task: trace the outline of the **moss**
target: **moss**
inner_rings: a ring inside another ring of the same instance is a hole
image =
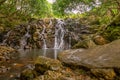
[[[84,41],[80,41],[72,47],[73,49],[82,48],[91,48],[96,46],[94,42],[91,40],[82,40]]]
[[[107,39],[110,41],[117,40],[115,39],[120,39],[120,26],[109,26],[102,35]]]

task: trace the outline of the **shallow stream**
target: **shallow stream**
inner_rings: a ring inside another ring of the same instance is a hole
[[[59,53],[63,50],[57,49],[39,49],[25,50],[21,50],[23,49],[19,50],[19,53],[21,54],[16,55],[17,58],[13,60],[11,60],[7,63],[3,65],[8,66],[5,68],[3,68],[3,72],[4,73],[0,74],[0,80],[19,80],[20,74],[25,68],[34,68],[33,65],[34,61],[37,57],[42,56],[48,57],[53,59],[57,59],[58,52]]]

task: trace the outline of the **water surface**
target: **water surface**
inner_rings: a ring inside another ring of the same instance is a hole
[[[42,56],[48,57],[53,59],[57,59],[57,57],[58,53],[62,51],[63,50],[57,49],[38,49],[26,50],[28,49],[24,50],[20,49],[22,50],[19,50],[19,53],[21,54],[16,55],[17,58],[13,60],[10,60],[10,62],[5,64],[5,66],[6,66],[10,69],[4,73],[0,74],[0,80],[18,80],[20,75],[20,71],[21,72],[25,69],[29,67],[30,68],[32,68],[33,64],[34,61],[37,57]]]

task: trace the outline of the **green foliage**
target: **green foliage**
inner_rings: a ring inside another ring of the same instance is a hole
[[[52,15],[52,8],[51,4],[46,1],[48,0],[30,0],[30,7],[32,16],[45,17],[51,17]]]
[[[53,11],[54,15],[56,15],[58,17],[65,16],[69,14],[65,13],[65,11],[68,7],[69,9],[70,10],[80,3],[89,5],[93,6],[91,4],[91,2],[94,2],[94,0],[56,0],[56,1],[53,5]]]
[[[7,27],[13,27],[15,25],[25,22],[30,20],[30,18],[42,18],[49,17],[53,16],[52,12],[52,8],[51,4],[46,1],[48,0],[1,0],[0,3],[0,26]]]
[[[99,21],[101,25],[105,25],[106,23],[106,25],[110,23],[113,18],[119,13],[119,9],[118,8],[120,7],[117,3],[116,0],[112,1],[114,0],[109,0],[105,1],[102,1],[102,3],[100,7],[97,7],[92,10],[91,9],[91,13],[97,17],[101,17],[99,19]],[[88,14],[89,14],[89,13],[88,12]]]
[[[106,30],[103,35],[109,40],[112,41],[118,39],[120,39],[120,26],[109,26]]]
[[[120,30],[119,26],[120,26],[119,19],[114,19],[120,12],[120,0],[99,0],[103,3],[100,6],[96,7],[93,5],[95,2],[95,0],[56,0],[56,2],[52,4],[48,3],[47,0],[0,0],[0,27],[13,27],[15,25],[31,20],[31,18],[49,18],[53,17],[62,18],[81,18],[81,22],[87,24],[99,27],[101,28],[97,30],[99,31],[97,32],[101,31],[104,36],[112,41],[112,40],[117,39],[119,38],[120,34],[119,35]],[[76,8],[76,6],[80,4],[81,3],[88,6],[92,8],[89,12],[84,12],[86,13],[80,14],[66,13],[65,10],[69,10],[68,11]],[[105,25],[104,29],[103,26],[103,25]],[[105,32],[104,30],[105,27]]]

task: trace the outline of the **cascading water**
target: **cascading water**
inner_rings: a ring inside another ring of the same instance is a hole
[[[46,33],[47,35],[46,31],[45,33],[47,26],[48,28],[52,26],[52,22],[50,18],[48,26],[45,25],[45,23],[40,21],[39,23],[42,27],[42,31],[41,32],[39,31],[38,30],[39,38],[40,39],[44,42],[43,43],[42,49],[49,49],[47,48],[47,44],[46,40],[47,42],[46,37]]]
[[[9,36],[11,32],[10,30],[5,36],[6,39],[2,41],[4,42],[1,43],[1,45],[6,45],[7,37],[9,37]]]
[[[71,46],[71,36],[69,34],[69,40],[68,47],[70,50]]]
[[[41,33],[40,30],[37,30],[38,36],[39,34],[39,39],[42,39],[43,41],[43,47],[41,48],[46,49],[47,49],[46,41],[45,37],[45,33],[46,27],[44,24],[42,24],[43,28]],[[41,24],[41,23],[40,22],[40,24]]]
[[[57,23],[55,27],[55,38],[54,45],[54,49],[64,49],[64,36],[65,32],[64,27],[65,23],[61,20],[59,20],[58,18]]]
[[[25,35],[21,38],[20,43],[20,49],[24,49],[27,44],[27,39],[32,36],[29,34],[30,25],[27,26],[27,31]]]
[[[45,36],[45,31],[46,27],[47,26],[43,25],[42,37],[43,41],[43,49],[47,49],[46,41]]]
[[[15,48],[19,49],[17,48],[25,49],[23,48],[30,49],[40,48],[45,49],[49,48],[58,49],[69,49],[75,44],[71,42],[74,41],[76,42],[79,41],[80,33],[81,35],[80,31],[84,29],[80,28],[81,25],[77,25],[80,23],[75,23],[78,21],[68,20],[52,19],[41,19],[36,21],[34,21],[26,24],[22,24],[17,26],[12,30],[6,34],[7,38],[5,37],[4,41],[3,42],[2,40],[3,44],[8,45],[14,48]]]

